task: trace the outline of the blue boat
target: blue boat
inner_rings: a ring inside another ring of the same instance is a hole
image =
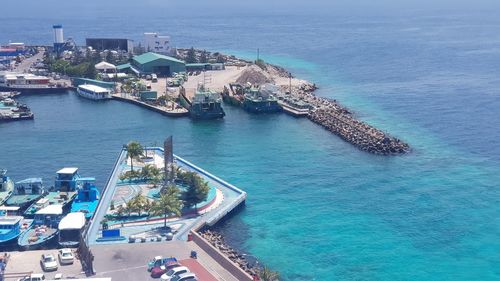
[[[71,212],[84,212],[86,219],[90,219],[93,215],[98,205],[99,200],[100,196],[100,192],[95,185],[95,178],[90,177],[88,178],[80,178],[79,180],[82,184],[77,191],[77,195],[71,206]]]
[[[6,175],[7,171],[8,170],[0,170],[0,206],[3,205],[12,194],[14,189],[14,184],[12,180]]]
[[[69,209],[71,203],[76,196],[79,185],[80,176],[78,173],[78,168],[74,168],[63,168],[57,172],[57,176],[55,182],[55,186],[51,188],[47,194],[37,201],[28,207],[24,214],[25,217],[30,217],[34,216],[37,211],[41,209],[50,205],[62,205],[65,210]]]
[[[13,194],[11,196],[5,203],[6,205],[11,206],[18,206],[22,211],[46,194],[43,184],[42,178],[29,178],[15,183]]]
[[[19,236],[18,241],[18,246],[26,250],[38,249],[47,244],[55,238],[57,237],[59,232],[58,227],[63,215],[63,205],[58,204],[56,205],[50,205],[40,210],[35,213],[33,223],[31,227],[26,231]]]
[[[32,226],[33,220],[25,219],[21,216],[0,216],[0,246],[4,246],[9,244],[15,242],[19,236],[25,232]]]

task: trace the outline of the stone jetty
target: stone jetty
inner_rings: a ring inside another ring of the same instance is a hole
[[[305,102],[311,105],[312,109],[309,112],[308,118],[312,121],[362,150],[371,153],[381,155],[395,155],[407,153],[410,151],[409,145],[398,139],[389,135],[382,131],[368,124],[356,119],[348,109],[342,106],[335,100],[319,97],[313,93],[316,89],[315,85],[306,83],[297,88],[292,90],[292,96]]]
[[[222,253],[235,263],[246,272],[252,276],[257,275],[259,269],[253,266],[246,260],[244,255],[240,253],[233,249],[225,243],[223,235],[215,231],[211,230],[205,230],[198,233],[207,241],[216,248]]]

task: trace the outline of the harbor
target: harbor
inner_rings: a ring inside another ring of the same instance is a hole
[[[252,275],[259,273],[241,260],[234,260],[234,256],[222,251],[204,238],[204,232],[244,206],[246,198],[246,193],[214,175],[178,156],[172,154],[172,139],[168,138],[164,147],[144,147],[139,154],[133,157],[131,147],[125,148],[120,152],[107,183],[100,192],[95,187],[93,178],[80,176],[77,168],[63,168],[56,173],[55,190],[44,192],[42,181],[35,178],[19,181],[14,185],[4,172],[2,190],[9,192],[4,199],[7,203],[10,197],[20,193],[35,194],[41,195],[30,199],[36,202],[26,209],[25,217],[33,214],[30,220],[14,215],[13,210],[17,214],[23,210],[13,205],[0,209],[7,213],[0,217],[0,222],[11,224],[21,229],[13,236],[25,256],[39,255],[39,249],[46,253],[56,246],[72,249],[79,257],[82,270],[63,271],[65,276],[76,277],[80,276],[111,277],[116,278],[126,273],[144,277],[144,267],[133,267],[130,272],[126,269],[116,270],[118,264],[107,260],[106,256],[119,250],[121,254],[141,251],[152,257],[168,252],[178,257],[181,265],[185,265],[205,280],[220,280],[221,275],[226,280],[252,280]],[[185,193],[190,191],[191,177],[207,188],[203,199],[194,201],[193,206],[183,194],[184,205],[176,215],[174,210],[154,212],[157,201],[168,200],[163,197],[174,182]],[[18,252],[10,252],[11,259],[6,268],[5,276],[21,276],[28,273],[20,269]],[[155,177],[145,176],[134,178],[125,178],[133,170],[140,172],[161,173]],[[142,211],[135,207],[127,209],[129,205],[136,204],[138,198],[142,198]],[[138,260],[128,258],[128,262],[134,263]],[[10,204],[20,203],[19,197]],[[52,197],[59,201],[49,203]],[[51,192],[57,192],[55,196],[50,196]],[[0,236],[6,244],[7,238]],[[153,279],[158,277],[152,273]]]
[[[66,92],[69,88],[76,89],[77,94],[86,99],[101,100],[112,99],[137,105],[170,117],[189,117],[195,120],[213,120],[225,118],[223,103],[241,108],[251,114],[284,113],[294,117],[305,117],[363,151],[379,155],[398,155],[410,152],[410,146],[401,140],[356,118],[356,114],[341,105],[337,101],[315,96],[316,85],[293,77],[287,70],[259,59],[252,61],[221,53],[195,49],[171,49],[167,52],[141,52],[135,55],[128,49],[113,53],[109,50],[94,50],[92,46],[83,49],[70,40],[64,42],[62,26],[54,25],[55,42],[53,47],[23,47],[33,52],[13,66],[13,72],[0,73],[0,87],[11,90],[18,90],[23,94],[35,93],[39,91],[50,92]],[[2,113],[2,121],[16,120],[33,119],[33,114],[23,106],[19,112]],[[53,77],[33,75],[38,67],[54,70]],[[73,75],[85,75],[85,77],[68,77],[67,70],[72,68]]]

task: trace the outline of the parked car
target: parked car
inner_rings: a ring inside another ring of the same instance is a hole
[[[44,271],[48,271],[57,270],[58,266],[57,260],[55,259],[54,255],[50,254],[42,254],[40,262],[41,266]]]
[[[66,264],[73,264],[74,260],[74,257],[72,252],[71,249],[63,248],[65,249],[60,249],[58,252],[59,262],[61,265]]]
[[[161,276],[161,280],[164,281],[171,281],[175,276],[190,272],[188,268],[184,266],[178,266],[180,267],[175,267],[171,269]]]
[[[154,83],[158,81],[158,79],[157,75],[153,73],[152,75],[151,73],[151,81]]]
[[[154,267],[153,268],[151,271],[151,277],[154,278],[159,278],[168,271],[173,268],[181,266],[178,262],[174,261],[176,262],[167,262],[167,263],[160,266]]]
[[[150,272],[154,267],[158,267],[165,264],[169,262],[177,262],[176,258],[172,257],[167,258],[165,257],[159,256],[155,256],[152,260],[148,262],[148,271]]]
[[[161,260],[164,258],[161,256],[156,256],[151,260],[149,261],[147,267],[148,265],[147,269],[149,273],[151,271],[153,267],[160,266],[161,264]]]
[[[22,278],[18,279],[18,281],[39,281],[46,280],[44,274],[39,273],[37,274],[32,274],[28,276],[26,276]]]
[[[171,281],[196,281],[198,280],[195,274],[193,273],[183,273],[185,274],[178,275],[171,279]]]

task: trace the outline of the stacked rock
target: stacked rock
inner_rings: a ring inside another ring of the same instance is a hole
[[[252,276],[257,275],[257,268],[251,266],[244,256],[233,249],[225,243],[224,238],[221,234],[215,231],[211,230],[206,230],[199,233],[203,238],[216,248],[222,253],[246,272]]]

